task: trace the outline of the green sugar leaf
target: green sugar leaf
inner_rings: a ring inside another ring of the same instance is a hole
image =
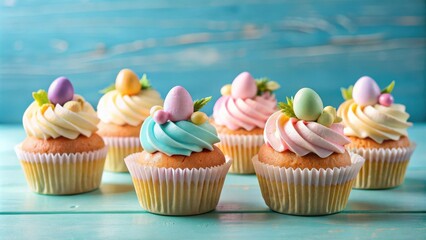
[[[264,77],[262,78],[256,79],[257,90],[257,95],[259,96],[263,93],[267,91],[268,91],[267,86],[267,82],[271,81],[268,78]]]
[[[392,81],[388,86],[381,91],[382,95],[384,93],[388,93],[390,94],[393,90],[395,85],[395,81]]]
[[[293,97],[289,98],[287,96],[286,101],[287,99],[287,103],[281,102],[278,103],[278,108],[287,116],[291,118],[292,117],[296,117],[296,116],[293,109]]]
[[[345,88],[341,88],[341,92],[342,96],[345,100],[349,100],[352,99],[352,95],[353,87],[352,85],[350,86],[346,89]]]
[[[32,95],[34,99],[40,107],[44,104],[50,104],[50,100],[48,98],[48,94],[45,90],[41,90],[41,89],[36,92],[33,92]]]
[[[198,111],[206,105],[212,98],[212,96],[210,96],[205,98],[204,98],[194,101],[194,112],[197,112]]]
[[[107,87],[99,91],[99,93],[104,94],[108,93],[109,92],[115,90],[115,84],[112,84]]]
[[[143,74],[142,78],[140,79],[140,83],[142,87],[142,90],[148,89],[152,88],[152,87],[148,79],[147,78],[146,74]]]

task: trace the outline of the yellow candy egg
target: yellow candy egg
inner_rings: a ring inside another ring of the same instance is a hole
[[[153,117],[154,113],[159,110],[163,110],[163,107],[158,105],[151,107],[150,112],[150,116]]]
[[[266,83],[266,88],[271,91],[274,91],[280,88],[280,86],[277,82],[273,81],[270,81]]]
[[[327,127],[330,127],[334,121],[334,119],[330,112],[323,111],[317,120],[318,123],[323,125]]]
[[[116,80],[115,86],[118,91],[123,95],[134,95],[138,94],[141,90],[141,85],[138,77],[132,70],[128,69],[122,69],[118,74]]]
[[[336,117],[336,109],[334,107],[330,106],[326,106],[323,110],[325,112],[326,112],[330,113],[333,117],[334,120]]]
[[[230,95],[231,95],[231,84],[227,84],[223,86],[220,91],[221,91],[221,95],[225,96]]]
[[[202,112],[194,112],[191,116],[191,122],[192,122],[197,125],[200,125],[204,123],[208,120],[208,116],[204,113]]]
[[[64,104],[64,108],[74,112],[78,112],[82,110],[82,106],[80,102],[76,101],[69,101]]]

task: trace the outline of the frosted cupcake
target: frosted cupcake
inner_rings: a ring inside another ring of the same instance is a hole
[[[254,167],[265,203],[273,210],[281,213],[297,215],[322,215],[335,213],[341,211],[345,208],[354,181],[364,161],[361,156],[348,154],[344,146],[350,142],[343,134],[343,125],[339,123],[340,119],[336,115],[336,109],[330,106],[324,107],[321,99],[316,92],[308,88],[303,88],[296,93],[294,100],[287,98],[287,103],[279,103],[280,110],[272,115],[266,123],[264,134],[265,144],[261,147],[258,155],[253,158]]]
[[[99,187],[101,181],[107,149],[101,137],[95,134],[99,120],[93,107],[80,96],[74,94],[74,89],[70,81],[64,77],[60,77],[50,84],[48,92],[41,90],[33,93],[34,101],[26,110],[23,117],[23,123],[27,138],[15,148],[29,186],[32,191],[42,194],[64,195],[81,193],[90,191]]]
[[[132,177],[140,205],[149,212],[165,215],[192,215],[204,213],[213,210],[218,203],[225,178],[232,161],[226,161],[222,151],[213,145],[219,141],[215,128],[208,122],[207,115],[199,111],[212,97],[193,102],[191,96],[183,87],[178,86],[171,89],[165,99],[164,108],[156,106],[151,109],[151,117],[147,118],[143,124],[140,135],[140,139],[144,152],[132,154],[124,159]]]
[[[139,134],[143,121],[149,116],[151,107],[157,105],[162,105],[163,103],[159,93],[153,90],[145,74],[140,81],[138,77],[133,71],[126,69],[122,69],[117,76],[115,84],[102,91],[104,94],[99,101],[97,108],[98,115],[101,120],[98,126],[99,128],[98,134],[103,137],[104,141],[109,147],[107,158],[105,165],[105,170],[116,172],[128,172],[127,168],[124,162],[125,157],[133,153],[143,151],[139,139]]]
[[[394,81],[382,91],[372,78],[364,76],[357,81],[354,86],[347,89],[342,89],[342,94],[346,101],[342,103],[338,110],[338,115],[343,119],[344,129],[344,134],[350,138],[351,142],[347,147],[350,151],[358,154],[364,157],[366,161],[357,178],[354,187],[364,189],[382,189],[394,187],[401,185],[404,179],[407,166],[410,158],[415,148],[415,144],[409,140],[407,130],[412,124],[408,122],[409,114],[405,112],[405,106],[401,104],[395,104],[391,93],[394,87]]]
[[[213,112],[213,124],[216,128],[221,141],[217,145],[226,155],[233,159],[233,163],[230,170],[231,173],[248,174],[254,173],[253,165],[251,161],[252,157],[258,153],[260,147],[264,143],[263,138],[263,131],[266,121],[270,115],[276,111],[276,106],[277,102],[273,91],[280,87],[276,82],[265,79],[256,80],[247,72],[242,72],[236,77],[232,83],[224,86],[221,90],[222,97],[219,98],[215,104]]]

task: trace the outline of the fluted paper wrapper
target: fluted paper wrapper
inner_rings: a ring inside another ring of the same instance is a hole
[[[401,185],[404,180],[407,167],[412,154],[415,150],[416,144],[412,143],[410,147],[404,148],[380,149],[381,148],[373,149],[367,149],[363,148],[349,149],[347,150],[365,158],[365,163],[357,177],[353,187],[359,189],[381,189],[392,188]]]
[[[143,151],[140,141],[138,137],[103,137],[105,142],[108,147],[108,152],[105,164],[105,170],[113,172],[128,172],[127,167],[124,161],[124,158],[131,154]]]
[[[29,188],[36,193],[54,195],[65,195],[82,193],[94,190],[100,186],[107,150],[107,145],[102,149],[96,151],[77,153],[54,154],[50,153],[34,153],[23,151],[20,145],[15,147],[15,151],[23,169]]]
[[[274,211],[286,214],[297,215],[325,215],[339,212],[343,210],[346,206],[354,180],[363,164],[365,160],[360,156],[352,153],[351,157],[352,163],[350,166],[338,168],[316,169],[310,170],[297,168],[298,169],[280,167],[274,166],[260,162],[256,155],[253,159],[254,166],[259,183],[262,195],[266,204]]]
[[[137,159],[141,157],[141,153],[135,153],[125,158],[125,161],[131,175],[140,205],[143,208],[150,212],[163,215],[193,215],[205,213],[214,210],[218,203],[226,175],[233,160],[228,159],[223,165],[209,168],[193,169],[183,169],[161,168],[149,166],[144,166],[137,163]]]
[[[261,146],[264,144],[264,140],[263,135],[238,135],[222,134],[218,134],[220,139],[220,143],[216,144],[222,151],[225,155],[231,158],[233,162],[229,171],[230,173],[247,174],[251,174],[255,173],[252,161],[253,156],[257,155]]]

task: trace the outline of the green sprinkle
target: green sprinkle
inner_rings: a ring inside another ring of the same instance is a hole
[[[388,86],[381,91],[382,95],[384,93],[388,93],[390,94],[393,90],[395,85],[395,81],[392,81]]]
[[[345,100],[349,100],[353,98],[352,97],[353,85],[349,86],[346,90],[345,88],[341,88],[341,92],[342,96]]]
[[[142,90],[149,89],[153,87],[150,84],[149,80],[147,78],[146,74],[143,74],[142,78],[140,79],[140,83],[142,87]]]
[[[293,109],[293,104],[294,98],[292,97],[290,98],[286,97],[287,103],[281,102],[278,103],[278,108],[287,116],[291,118],[292,117],[296,117],[296,116]]]
[[[206,105],[212,98],[212,96],[210,96],[205,98],[204,98],[194,101],[194,112],[197,112],[198,111]]]
[[[40,107],[44,104],[50,104],[50,102],[48,98],[48,94],[45,90],[41,90],[41,89],[36,92],[33,92],[32,95],[34,99],[38,104]]]

